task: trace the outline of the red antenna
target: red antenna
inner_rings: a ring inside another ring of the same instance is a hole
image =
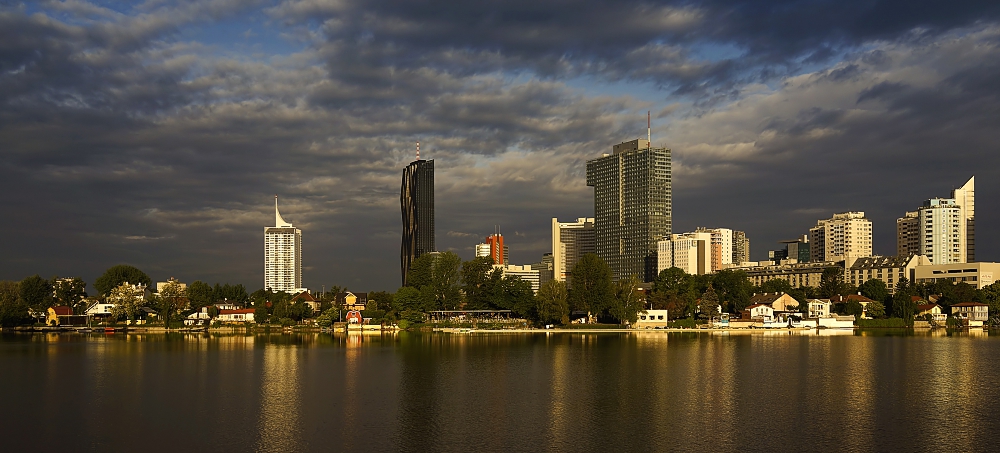
[[[420,144],[418,140],[416,143],[416,160],[420,160]]]

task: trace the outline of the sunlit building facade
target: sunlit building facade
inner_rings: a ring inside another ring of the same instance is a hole
[[[282,218],[278,210],[278,200],[276,195],[275,200],[275,227],[264,227],[264,288],[274,291],[283,291],[290,293],[303,289],[302,280],[302,235],[300,230]]]

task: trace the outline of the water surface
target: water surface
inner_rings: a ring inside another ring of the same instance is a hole
[[[405,333],[380,335],[280,334],[268,335],[141,335],[21,334],[0,336],[1,448],[6,451],[432,451],[746,451],[995,451],[992,433],[1000,432],[1000,339],[984,335],[791,334],[659,333],[416,334]]]

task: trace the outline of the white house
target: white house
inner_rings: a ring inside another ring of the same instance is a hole
[[[808,306],[809,310],[808,315],[809,318],[821,318],[830,316],[832,303],[828,300],[822,299],[808,299]]]
[[[757,321],[770,321],[774,320],[774,309],[768,305],[764,304],[754,304],[745,308],[743,312],[745,318]]]
[[[666,328],[668,320],[668,310],[658,310],[650,309],[640,312],[639,312],[635,326],[636,329]]]
[[[220,310],[219,315],[216,319],[220,322],[225,323],[235,323],[254,322],[254,317],[255,309],[252,308],[248,309]]]

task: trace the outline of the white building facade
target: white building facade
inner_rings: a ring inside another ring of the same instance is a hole
[[[284,220],[279,214],[276,195],[275,200],[275,227],[264,227],[264,288],[274,291],[282,291],[291,294],[304,290],[302,283],[302,247],[301,230]]]
[[[707,232],[692,232],[694,233],[674,234],[669,238],[657,242],[657,273],[675,266],[690,275],[703,275],[711,272],[711,250],[712,234]]]
[[[952,199],[935,198],[926,201],[919,210],[918,221],[918,227],[921,231],[919,241],[920,253],[928,257],[933,264],[965,263],[964,245],[962,237],[962,211],[959,205]]]
[[[553,279],[566,282],[571,273],[573,268],[583,255],[589,253],[596,253],[595,240],[594,218],[579,218],[574,222],[559,222],[557,218],[552,218],[552,245],[553,267]]]
[[[540,287],[540,272],[538,269],[534,269],[531,265],[525,265],[521,266],[517,265],[495,265],[494,268],[501,269],[504,276],[513,276],[528,282],[531,286],[533,292],[537,294]]]

